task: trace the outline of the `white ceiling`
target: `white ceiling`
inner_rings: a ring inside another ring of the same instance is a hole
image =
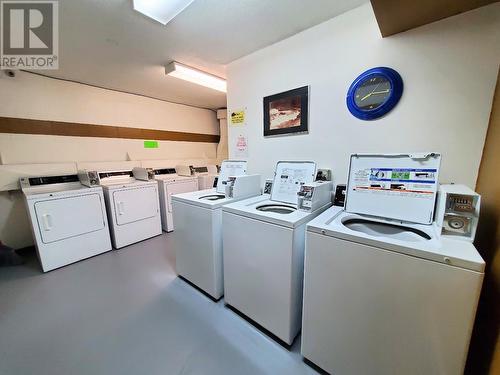
[[[44,71],[43,74],[113,89],[136,93],[174,102],[209,108],[219,108],[227,106],[225,94],[171,77],[165,76],[163,66],[173,60],[195,67],[220,76],[225,77],[225,64],[322,22],[358,6],[368,0],[196,0],[185,10],[166,26],[152,20],[133,10],[131,0],[65,0],[59,2],[60,12],[59,71]]]

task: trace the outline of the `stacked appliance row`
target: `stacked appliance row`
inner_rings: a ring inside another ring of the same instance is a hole
[[[173,208],[177,221],[174,235],[178,274],[217,301],[224,294],[225,302],[282,342],[289,346],[302,328],[302,356],[328,372],[338,374],[459,374],[463,372],[484,272],[485,264],[472,243],[479,214],[480,197],[469,189],[459,185],[438,185],[441,156],[437,153],[416,154],[357,154],[351,156],[347,185],[339,194],[345,193],[345,205],[331,207],[332,182],[314,182],[316,166],[313,162],[277,162],[272,184],[265,184],[270,194],[260,195],[259,189],[251,188],[239,197],[231,197],[232,183],[242,179],[235,174],[212,191],[181,194],[173,197]],[[246,162],[241,172],[246,174]]]
[[[176,173],[176,168],[167,168],[153,169],[136,167],[131,170],[91,171],[83,170],[73,175],[32,177],[24,177],[19,180],[25,198],[38,257],[44,272],[111,250],[112,246],[118,249],[136,242],[161,234],[162,228],[166,231],[173,231],[171,195],[178,193],[197,190],[201,175],[207,181],[215,176],[207,174],[195,175],[191,166],[185,176]],[[214,166],[206,168],[216,172],[218,168]],[[180,170],[184,170],[184,166],[176,166]]]

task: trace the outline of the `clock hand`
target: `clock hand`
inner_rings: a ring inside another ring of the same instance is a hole
[[[361,101],[362,101],[371,96],[379,86],[380,84],[379,82],[372,91],[373,92],[371,92],[363,97],[362,99],[361,97]]]
[[[373,92],[369,95],[375,94],[379,94],[386,93],[390,91],[391,90],[387,89],[385,90],[374,92]]]
[[[362,101],[371,96],[372,94],[372,92],[370,92],[370,93],[361,98],[361,102]]]

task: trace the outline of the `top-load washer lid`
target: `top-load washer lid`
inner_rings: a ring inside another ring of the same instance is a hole
[[[234,176],[247,175],[247,161],[237,160],[226,160],[222,162],[219,177],[217,183],[216,192],[220,194],[225,194],[225,187],[230,176]]]
[[[347,188],[345,210],[349,212],[416,223],[431,224],[433,220],[435,201],[438,185],[438,179],[441,157],[440,153],[423,153],[419,154],[351,154]]]
[[[342,207],[333,206],[306,224],[308,232],[364,245],[374,248],[382,249],[396,253],[409,255],[418,258],[425,259],[453,266],[472,270],[480,272],[484,272],[485,263],[471,242],[441,237],[437,226],[433,224],[403,223],[382,218],[369,218],[363,215],[346,212]]]
[[[313,212],[299,210],[291,204],[280,203],[271,201],[267,195],[261,195],[250,198],[247,198],[239,201],[226,203],[222,208],[223,213],[233,214],[237,216],[250,218],[258,221],[265,222],[283,227],[292,228],[296,228],[308,222],[320,212],[329,208],[329,203]]]

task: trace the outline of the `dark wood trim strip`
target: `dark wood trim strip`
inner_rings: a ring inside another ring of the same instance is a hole
[[[27,134],[35,134],[65,136],[88,137],[135,139],[166,141],[181,141],[190,142],[219,143],[220,135],[215,135],[150,129],[88,124],[51,121],[4,117],[0,117],[0,133]]]

